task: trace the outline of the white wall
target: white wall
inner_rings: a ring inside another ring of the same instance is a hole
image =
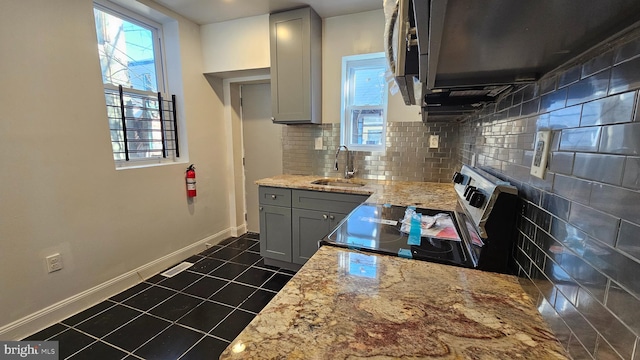
[[[344,56],[384,51],[384,16],[383,9],[323,19],[323,56],[322,123],[340,123],[341,77],[342,57]],[[393,96],[389,93],[387,115],[388,121],[421,121],[419,106],[406,106],[403,101],[401,95],[398,93]]]
[[[204,73],[216,73],[251,69],[270,68],[269,14],[205,25],[201,26],[204,69]]]
[[[383,9],[323,19],[322,62],[323,79],[322,102],[322,123],[340,123],[340,103],[341,69],[343,56],[384,51],[384,16]],[[202,25],[202,45],[206,73],[222,73],[266,68],[270,67],[269,42],[269,19],[268,14],[206,25]],[[393,95],[389,94],[388,113],[388,121],[421,121],[419,106],[405,106],[400,93]]]
[[[227,181],[223,173],[227,156],[224,133],[221,81],[213,81],[211,85],[204,79],[199,26],[180,18],[173,27],[180,42],[182,93],[180,102],[183,107],[187,133],[181,140],[188,142],[188,160],[196,164],[198,192],[195,202],[188,203],[185,195],[184,172],[186,164],[116,171],[112,156],[97,50],[91,1],[65,0],[40,0],[20,1],[0,0],[0,85],[0,259],[0,328],[205,238],[226,231],[229,226]],[[45,271],[44,256],[60,251],[64,261],[64,270],[50,274]]]

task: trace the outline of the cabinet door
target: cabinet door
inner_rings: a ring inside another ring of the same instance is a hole
[[[320,78],[317,76],[320,68],[319,60],[320,56],[319,50],[321,46],[321,20],[310,7],[296,10],[273,14],[270,17],[271,73],[272,118],[273,122],[293,123],[297,122],[312,123],[320,122],[316,109],[321,106],[317,100]]]
[[[291,208],[275,206],[269,206],[261,205],[259,209],[260,215],[260,254],[264,257],[282,261],[291,262]]]
[[[348,214],[338,213],[330,213],[329,216],[329,228],[330,232],[337,227],[341,220],[342,221],[347,215]]]
[[[330,223],[329,216],[331,215],[327,212],[294,208],[292,211],[293,222],[292,226],[293,232],[293,253],[292,258],[294,263],[303,264],[317,251],[318,245],[318,241],[328,234]]]

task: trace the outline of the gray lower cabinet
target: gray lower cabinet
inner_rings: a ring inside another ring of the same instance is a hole
[[[291,235],[291,227],[292,221],[290,208],[276,206],[260,205],[260,252],[262,256],[282,261],[291,262],[292,258],[292,253],[291,244],[292,240]]]
[[[322,211],[292,208],[292,215],[293,246],[292,261],[298,264],[303,264],[316,252],[319,240],[326,236],[347,214]]]
[[[368,195],[349,194],[304,190],[276,188],[260,186],[259,191],[260,201],[260,252],[263,257],[302,265],[316,252],[319,240],[326,236],[352,210],[367,199]]]
[[[263,257],[288,262],[292,261],[291,236],[291,190],[287,189],[267,187],[259,187],[259,206],[260,228],[260,252]]]
[[[303,264],[316,252],[319,240],[326,236],[329,232],[335,228],[342,219],[352,210],[367,199],[369,195],[348,194],[312,191],[304,190],[293,190],[292,193],[292,252],[292,261],[297,264]]]

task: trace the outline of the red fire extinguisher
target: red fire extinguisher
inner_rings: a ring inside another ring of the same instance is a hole
[[[196,181],[195,176],[196,178],[195,168],[193,164],[191,164],[187,169],[185,179],[186,177],[187,196],[190,197],[195,197],[196,195]]]

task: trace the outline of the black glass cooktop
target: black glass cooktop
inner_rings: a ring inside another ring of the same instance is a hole
[[[325,244],[402,257],[468,267],[473,267],[465,250],[464,244],[460,241],[451,239],[459,237],[459,229],[455,222],[453,213],[439,210],[427,209],[414,209],[418,213],[429,216],[434,216],[438,214],[447,214],[450,220],[445,227],[446,219],[433,225],[432,230],[433,236],[424,236],[422,232],[415,233],[410,231],[410,227],[403,232],[402,225],[402,220],[405,216],[406,207],[371,204],[364,203],[357,207],[338,227],[322,240],[320,244]]]

